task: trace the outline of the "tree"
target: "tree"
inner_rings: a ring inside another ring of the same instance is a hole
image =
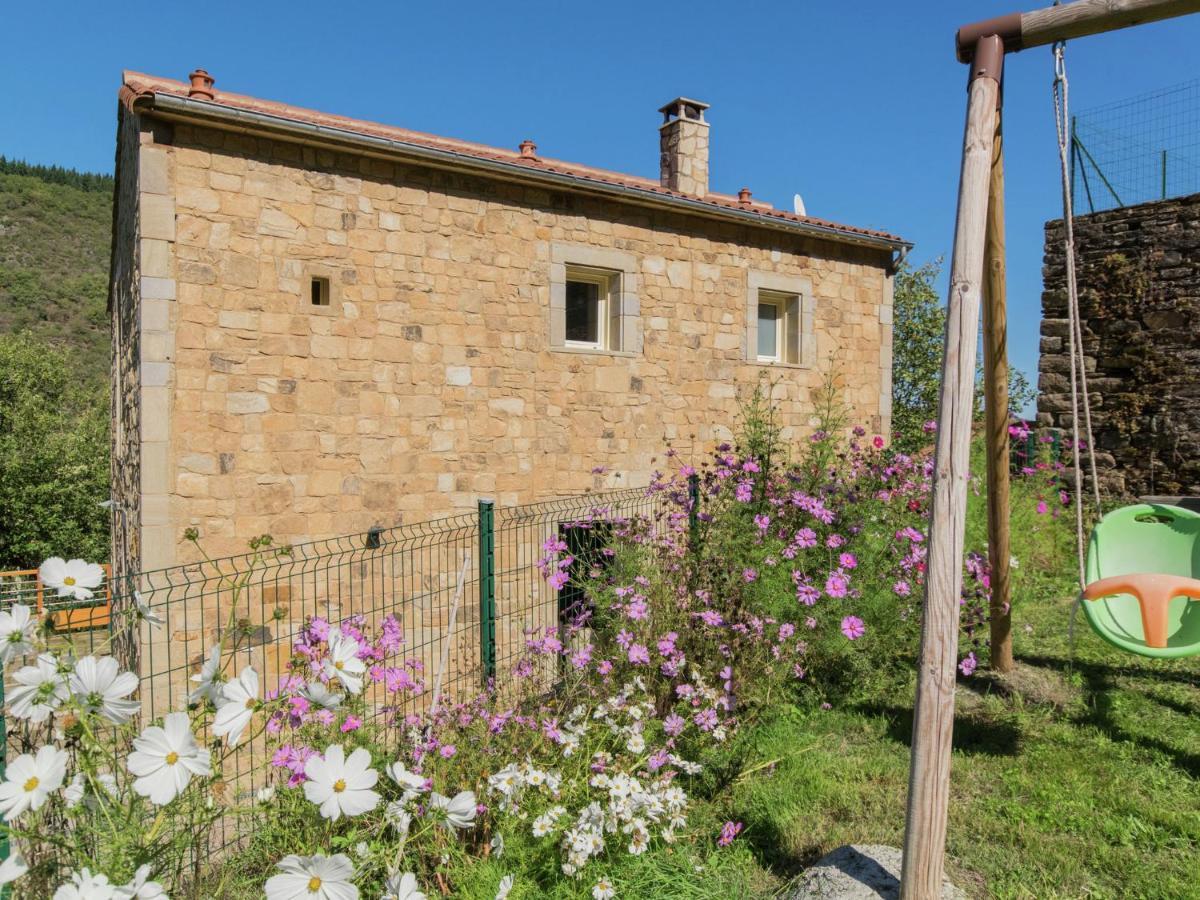
[[[57,348],[26,333],[0,335],[0,569],[37,567],[48,556],[82,557],[94,562],[109,559],[108,514],[97,505],[109,497],[109,412],[106,388],[81,377],[70,350]]]
[[[892,427],[894,438],[893,444],[897,449],[908,452],[918,449],[930,441],[923,425],[937,416],[945,322],[945,314],[935,283],[941,270],[941,259],[935,259],[915,269],[907,264],[901,266],[894,278],[893,393]]]
[[[894,284],[893,391],[892,428],[895,448],[909,453],[926,445],[932,440],[925,430],[925,423],[937,419],[945,327],[945,311],[935,284],[940,274],[941,260],[936,259],[916,269],[905,264],[896,272]],[[1037,399],[1037,391],[1022,371],[1009,366],[1009,408],[1013,415],[1019,415]],[[982,415],[982,354],[980,350],[976,390],[976,415]]]

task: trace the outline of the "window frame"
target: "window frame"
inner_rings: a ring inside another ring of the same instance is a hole
[[[775,309],[775,331],[774,352],[768,356],[764,356],[761,351],[761,331],[757,335],[755,350],[757,361],[761,363],[774,363],[785,362],[784,343],[784,338],[790,323],[787,314],[787,304],[784,296],[760,290],[758,294],[756,314],[756,320],[761,328],[763,306],[767,306]]]
[[[643,351],[642,317],[638,292],[640,282],[639,261],[632,253],[614,248],[551,242],[544,246],[549,259],[547,323],[548,333],[548,349],[555,352],[631,357],[640,356]],[[578,280],[599,282],[601,309],[597,311],[600,338],[597,342],[566,340],[566,291],[568,282]]]
[[[816,354],[816,342],[813,326],[814,305],[811,279],[804,276],[790,276],[767,271],[750,270],[747,277],[745,355],[746,362],[758,365],[797,368],[813,368]],[[777,311],[776,352],[775,356],[761,356],[758,351],[758,314],[760,304],[774,305]]]
[[[563,345],[569,348],[598,351],[612,350],[620,348],[611,346],[612,329],[610,321],[614,280],[619,293],[619,272],[569,264],[566,266],[565,283],[568,287],[571,282],[597,285],[596,312],[596,341],[587,341],[573,340],[565,336],[566,332],[566,322],[564,318],[564,336]],[[567,312],[564,305],[564,317]]]

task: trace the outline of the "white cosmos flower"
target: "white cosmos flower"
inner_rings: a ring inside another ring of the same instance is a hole
[[[326,686],[317,680],[309,683],[301,690],[301,694],[311,703],[324,709],[335,710],[341,705],[343,697],[328,690]]]
[[[71,873],[70,881],[59,887],[53,896],[53,900],[116,900],[115,886],[111,885],[106,875],[98,872],[92,873],[89,868],[85,867],[79,871]]]
[[[81,802],[86,803],[89,809],[97,809],[99,805],[99,799],[92,784],[87,779],[83,772],[77,771],[70,782],[63,790],[64,797],[68,808],[74,808]],[[106,773],[100,773],[93,778],[107,799],[111,799],[117,796],[117,782],[113,775]]]
[[[448,798],[436,792],[430,794],[430,807],[444,811],[445,815],[445,824],[449,827],[463,830],[474,826],[476,815],[476,798],[473,791],[462,791],[452,798]]]
[[[398,761],[389,765],[386,770],[388,775],[404,790],[402,802],[407,802],[425,791],[425,778],[408,770],[402,761]]]
[[[602,877],[597,882],[592,890],[592,895],[595,900],[611,900],[615,895],[615,890],[611,882],[607,879]]]
[[[10,660],[20,657],[32,650],[38,622],[33,616],[29,607],[22,604],[13,604],[9,610],[0,611],[0,665],[7,664]]]
[[[513,887],[514,881],[514,875],[508,874],[503,877],[500,881],[496,895],[495,900],[506,900]]]
[[[357,655],[360,648],[357,641],[335,628],[330,631],[328,641],[329,654],[322,664],[322,670],[325,676],[331,680],[336,679],[352,694],[359,694],[362,689],[362,676],[366,669],[365,664]]]
[[[37,810],[43,806],[51,793],[59,790],[64,780],[68,758],[67,754],[52,745],[45,745],[38,750],[36,755],[23,754],[10,763],[5,774],[5,781],[0,784],[0,807],[5,821],[11,822],[29,809]]]
[[[272,784],[258,790],[256,794],[256,801],[263,805],[267,805],[271,803],[275,797],[276,789]]]
[[[135,603],[136,616],[138,620],[146,622],[157,628],[165,625],[165,618],[153,610],[149,604],[145,602],[140,592],[134,590],[133,595]]]
[[[0,864],[0,886],[12,883],[28,872],[29,866],[20,851],[15,851]]]
[[[134,879],[126,885],[116,888],[113,896],[119,900],[169,900],[167,893],[160,883],[150,880],[151,866],[147,864],[142,866],[136,871]]]
[[[502,834],[496,833],[491,839],[490,844],[494,856],[498,858],[502,857],[504,853],[505,847],[504,839]]]
[[[138,688],[138,677],[130,672],[120,673],[117,661],[112,656],[100,657],[88,656],[78,661],[69,680],[70,689],[87,712],[98,713],[107,720],[115,724],[127,722],[141,707],[140,701],[124,699]]]
[[[43,562],[39,569],[39,578],[44,585],[56,591],[58,597],[71,597],[79,602],[93,598],[93,589],[100,586],[104,577],[103,567],[95,563],[89,563],[81,559],[66,561],[59,557],[52,557]]]
[[[421,891],[415,875],[410,872],[405,873],[394,873],[389,876],[384,885],[384,892],[381,900],[427,900],[426,894]]]
[[[246,666],[236,679],[223,686],[212,728],[213,734],[219,737],[225,737],[229,747],[236,747],[251,720],[258,701],[259,682],[258,675],[252,667]]]
[[[19,686],[9,691],[8,702],[12,714],[18,718],[31,720],[36,723],[45,721],[70,695],[65,675],[58,670],[58,661],[52,654],[44,653],[38,656],[35,665],[20,668],[12,676]]]
[[[347,759],[341,745],[329,745],[323,757],[312,756],[306,763],[304,791],[308,800],[318,805],[324,817],[335,821],[343,815],[355,816],[374,809],[382,799],[373,789],[378,779],[378,772],[371,768],[370,752],[363,748],[355,749]]]
[[[162,727],[148,726],[133,743],[135,751],[129,755],[127,765],[130,772],[135,775],[134,789],[139,795],[146,796],[156,805],[164,805],[175,799],[187,786],[193,776],[208,776],[211,771],[211,758],[209,752],[198,745],[192,732],[187,713],[175,712],[166,716]]]
[[[359,892],[352,882],[355,872],[351,861],[345,854],[337,854],[331,857],[320,854],[309,856],[289,855],[276,864],[281,873],[269,878],[264,886],[267,900],[358,900]]]
[[[385,808],[384,817],[400,835],[402,839],[407,838],[412,822],[412,815],[400,801],[392,801]]]
[[[220,689],[221,647],[218,643],[212,647],[199,673],[192,676],[190,681],[197,684],[188,697],[188,702],[195,705],[206,699],[211,700],[216,703],[220,696]]]

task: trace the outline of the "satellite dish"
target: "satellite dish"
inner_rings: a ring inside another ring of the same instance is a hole
[[[795,214],[803,216],[806,215],[806,209],[801,195],[797,193],[798,194],[794,194],[793,202]]]

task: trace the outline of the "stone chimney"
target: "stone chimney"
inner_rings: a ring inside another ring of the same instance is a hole
[[[660,182],[663,187],[697,197],[704,197],[708,194],[709,172],[709,125],[704,118],[704,112],[710,105],[680,96],[659,109],[665,117],[660,129]]]

